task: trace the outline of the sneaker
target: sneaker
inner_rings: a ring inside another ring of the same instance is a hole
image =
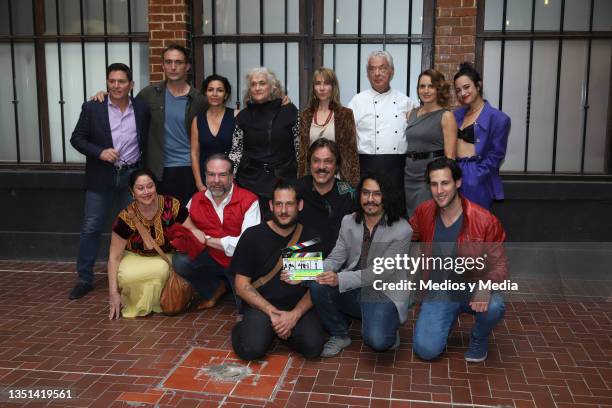
[[[398,348],[400,344],[400,338],[399,329],[396,333],[396,338],[395,343],[391,346],[389,350],[393,350]]]
[[[332,336],[325,344],[322,352],[320,357],[326,358],[335,356],[339,354],[342,350],[350,345],[351,341],[350,337],[346,336],[347,337]]]
[[[69,299],[72,300],[78,299],[84,296],[93,289],[93,286],[89,284],[81,282],[78,282],[70,292],[69,295]]]
[[[484,361],[487,357],[488,347],[488,338],[480,339],[470,336],[470,343],[468,349],[464,355],[466,361],[470,362],[477,363]]]

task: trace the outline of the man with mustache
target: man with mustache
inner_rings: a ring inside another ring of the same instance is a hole
[[[310,175],[303,176],[298,182],[298,190],[304,202],[304,206],[299,215],[300,223],[311,226],[318,231],[321,239],[324,258],[330,253],[336,243],[342,219],[345,215],[352,213],[356,207],[354,189],[346,182],[335,177],[341,164],[341,157],[335,142],[325,138],[320,138],[311,144],[307,153],[307,160],[310,170]]]
[[[177,273],[190,282],[202,300],[198,304],[197,309],[212,308],[227,290],[225,279],[232,285],[235,277],[229,273],[230,262],[242,233],[248,228],[260,223],[260,212],[257,196],[234,183],[231,160],[225,154],[213,154],[205,162],[205,176],[206,190],[195,193],[187,206],[189,213],[189,218],[198,230],[193,231],[197,238],[207,246],[193,261],[184,253],[176,253],[173,258],[173,265]]]
[[[424,271],[423,280],[442,282],[449,280],[457,282],[481,281],[503,282],[507,276],[507,262],[502,244],[505,239],[505,232],[500,222],[493,214],[459,194],[462,180],[461,168],[454,160],[442,157],[428,163],[425,176],[433,198],[418,206],[409,221],[414,231],[413,239],[424,243],[422,252],[428,256],[473,258],[482,257],[486,263],[484,270],[475,269],[471,271],[434,269]],[[477,288],[473,293],[468,290],[451,291],[429,290],[422,303],[414,331],[413,349],[418,356],[425,360],[433,360],[444,352],[449,334],[459,314],[469,313],[475,316],[475,323],[471,331],[469,346],[464,356],[467,362],[482,362],[487,358],[488,337],[497,323],[503,318],[505,307],[501,293]]]
[[[294,183],[280,179],[275,186],[272,198],[269,203],[273,219],[248,229],[239,240],[230,268],[235,277],[236,294],[242,299],[244,305],[243,318],[232,330],[232,343],[235,353],[244,360],[253,360],[263,357],[276,336],[286,342],[289,347],[308,358],[315,358],[320,355],[323,345],[323,334],[319,319],[313,308],[308,287],[300,285],[291,285],[280,280],[280,265],[277,267],[282,252],[291,242],[300,243],[308,242],[316,237],[316,231],[298,223],[298,213],[302,210],[303,202],[299,196]],[[317,245],[307,247],[309,251],[317,251]]]
[[[409,292],[384,289],[374,289],[381,286],[374,282],[396,283],[407,279],[406,270],[391,267],[379,273],[373,271],[374,259],[403,257],[409,253],[412,231],[406,219],[401,218],[402,210],[396,188],[386,174],[374,172],[365,174],[357,188],[360,205],[356,212],[343,218],[337,242],[330,255],[324,260],[323,267],[325,271],[310,286],[312,299],[323,324],[331,337],[324,347],[321,357],[333,357],[351,344],[349,335],[350,317],[361,318],[363,342],[375,351],[381,352],[397,347],[400,341],[398,328],[407,318],[407,313],[410,306]]]

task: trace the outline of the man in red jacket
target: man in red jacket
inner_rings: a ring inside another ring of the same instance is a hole
[[[433,199],[421,204],[415,211],[409,221],[413,229],[413,241],[420,241],[423,255],[427,257],[427,266],[423,267],[423,275],[418,288],[427,290],[414,330],[413,349],[418,356],[425,360],[435,359],[444,351],[452,326],[461,312],[475,315],[475,323],[471,331],[469,346],[464,358],[470,362],[480,362],[486,360],[488,348],[488,337],[495,326],[503,317],[505,308],[502,295],[498,292],[491,291],[492,283],[502,283],[507,276],[507,261],[503,248],[505,233],[499,220],[487,210],[461,196],[458,191],[461,185],[461,169],[454,160],[443,157],[429,163],[426,172],[426,181],[430,187]],[[440,258],[446,262],[434,262]]]
[[[232,170],[233,166],[231,161],[225,154],[213,154],[205,162],[207,190],[195,193],[188,204],[189,218],[198,229],[192,233],[207,246],[195,259],[190,259],[186,254],[178,253],[173,256],[173,267],[177,273],[190,282],[201,298],[198,309],[212,308],[227,289],[224,277],[233,285],[234,277],[230,276],[228,267],[239,239],[246,229],[260,223],[260,211],[257,196],[235,184]]]

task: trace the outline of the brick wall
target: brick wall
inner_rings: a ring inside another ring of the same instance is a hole
[[[173,43],[177,43],[186,46],[190,48],[189,34],[191,31],[191,6],[189,1],[183,0],[149,0],[149,57],[150,81],[155,82],[163,80],[162,60],[161,53],[165,47]]]
[[[476,18],[477,13],[476,0],[437,0],[435,35],[435,51],[434,62],[435,68],[444,74],[447,80],[451,80],[457,70],[460,63],[464,61],[474,62],[475,56]]]

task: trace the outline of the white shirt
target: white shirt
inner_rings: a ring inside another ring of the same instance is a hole
[[[400,92],[392,89],[384,93],[379,93],[371,88],[354,96],[347,106],[353,110],[356,126],[358,154],[404,154],[407,150],[407,142],[404,134],[406,127],[406,113],[416,106],[407,96]]]
[[[246,212],[244,216],[241,228],[241,232],[239,236],[227,236],[220,238],[220,241],[226,256],[232,257],[241,235],[249,227],[260,224],[260,212],[258,199],[257,201],[256,199]],[[222,225],[223,223],[224,209],[231,199],[233,192],[233,184],[229,193],[223,201],[218,206],[210,193],[210,189],[205,191],[204,196],[211,202],[216,213]],[[191,198],[186,207],[189,211],[191,203]]]

